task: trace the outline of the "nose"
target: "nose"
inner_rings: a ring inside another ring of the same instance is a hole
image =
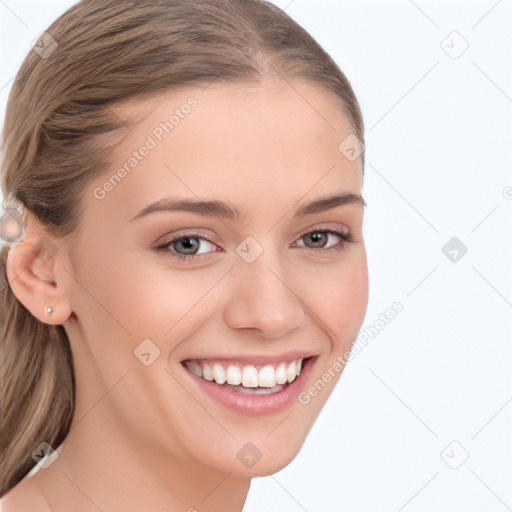
[[[277,258],[270,258],[267,252],[263,252],[256,260],[249,264],[241,260],[237,262],[238,268],[233,272],[231,293],[224,311],[224,320],[228,326],[234,329],[253,329],[259,331],[260,336],[264,338],[275,338],[284,336],[291,331],[303,326],[306,318],[306,312],[301,299],[294,290],[294,281],[288,276],[288,280]]]

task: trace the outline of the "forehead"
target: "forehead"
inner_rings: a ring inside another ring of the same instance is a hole
[[[113,166],[108,174],[94,181],[94,188],[110,183],[101,207],[119,210],[124,218],[134,215],[148,203],[169,195],[182,197],[219,198],[256,208],[268,203],[294,203],[305,194],[320,195],[336,187],[336,191],[358,193],[361,187],[361,159],[350,161],[337,149],[341,142],[354,131],[338,102],[322,88],[303,82],[290,83],[281,80],[263,84],[213,84],[207,88],[187,87],[163,93],[141,101],[133,100],[117,110],[117,116],[134,121],[112,155]]]

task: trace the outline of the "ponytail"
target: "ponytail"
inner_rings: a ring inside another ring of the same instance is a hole
[[[36,463],[31,454],[43,442],[49,443],[54,449],[63,441],[70,427],[74,404],[74,377],[71,353],[67,336],[62,326],[47,325],[35,318],[15,297],[8,283],[6,272],[6,262],[9,246],[3,246],[0,255],[0,399],[2,404],[0,427],[0,495],[4,494],[21,480]]]

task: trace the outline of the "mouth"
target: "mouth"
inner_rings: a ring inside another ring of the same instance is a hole
[[[237,411],[247,414],[257,414],[275,412],[282,410],[292,405],[304,386],[306,378],[318,356],[310,356],[265,363],[250,363],[238,361],[209,359],[188,359],[181,362],[188,378],[192,378],[198,388],[221,403]]]

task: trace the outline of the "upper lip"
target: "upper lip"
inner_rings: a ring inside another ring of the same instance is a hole
[[[300,351],[294,351],[281,354],[256,354],[252,355],[246,354],[241,354],[237,355],[229,354],[229,356],[223,355],[207,355],[190,357],[182,360],[181,362],[197,360],[201,361],[206,360],[231,362],[235,363],[260,364],[264,364],[294,361],[298,359],[304,359],[318,355],[310,352]]]

